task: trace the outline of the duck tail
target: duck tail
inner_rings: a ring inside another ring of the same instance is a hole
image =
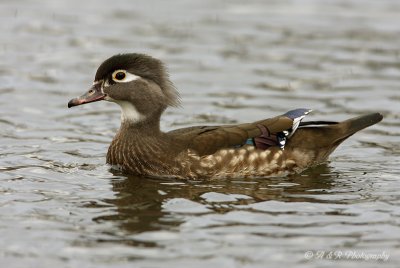
[[[356,117],[343,121],[336,125],[334,125],[330,126],[334,129],[337,129],[338,133],[337,136],[337,140],[339,141],[334,141],[340,143],[340,139],[342,141],[357,132],[365,128],[375,124],[381,121],[383,118],[382,114],[378,113],[373,113],[371,114]]]
[[[288,150],[288,156],[292,155],[296,155],[296,158],[304,158],[298,162],[303,164],[299,165],[304,168],[324,162],[333,151],[345,140],[357,132],[365,128],[375,124],[381,121],[383,117],[380,113],[373,113],[371,114],[355,117],[341,122],[335,123],[336,122],[315,121],[311,124],[307,122],[302,123],[296,132],[289,140],[284,150]]]

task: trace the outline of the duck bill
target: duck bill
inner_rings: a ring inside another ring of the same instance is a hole
[[[84,104],[98,101],[103,100],[106,96],[107,95],[103,93],[101,89],[101,85],[99,83],[94,85],[86,92],[86,93],[76,98],[72,99],[68,102],[68,108]]]

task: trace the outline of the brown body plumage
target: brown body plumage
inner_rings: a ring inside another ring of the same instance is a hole
[[[307,168],[326,161],[329,155],[342,141],[356,132],[380,120],[381,116],[377,114],[370,115],[354,118],[337,124],[308,127],[300,127],[290,139],[283,150],[276,145],[264,150],[258,149],[254,146],[244,144],[247,139],[259,135],[260,130],[255,126],[258,124],[248,124],[235,126],[205,127],[197,127],[164,133],[159,130],[145,131],[134,126],[123,124],[110,145],[107,156],[107,162],[131,174],[143,174],[151,176],[175,177],[192,179],[205,178],[223,178],[279,176],[300,172]],[[276,118],[276,127],[285,123]],[[245,145],[235,148],[235,144],[243,144]],[[282,129],[289,128],[281,126]]]
[[[317,122],[313,124],[299,123],[310,110],[298,109],[276,117],[245,124],[225,126],[203,126],[180,129],[168,132],[162,132],[159,127],[161,114],[169,106],[178,104],[177,92],[169,80],[162,64],[159,60],[139,54],[127,54],[113,56],[99,67],[93,87],[84,95],[69,102],[69,107],[104,99],[118,103],[122,108],[122,123],[108,150],[106,162],[130,174],[163,177],[175,177],[185,179],[251,177],[280,176],[301,171],[325,161],[331,152],[344,140],[358,131],[380,121],[383,117],[378,113],[357,117],[339,123],[327,122]]]

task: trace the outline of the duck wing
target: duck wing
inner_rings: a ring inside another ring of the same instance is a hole
[[[254,122],[235,125],[213,126],[199,126],[180,129],[167,132],[170,136],[182,143],[185,148],[195,150],[200,156],[212,154],[221,149],[226,148],[237,148],[249,143],[260,149],[266,149],[272,146],[284,147],[286,139],[290,137],[298,127],[301,121],[311,110],[309,109],[296,109],[279,116]]]

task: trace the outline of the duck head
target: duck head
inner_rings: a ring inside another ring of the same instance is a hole
[[[122,108],[122,121],[128,123],[136,123],[144,121],[147,119],[159,119],[163,111],[169,106],[179,106],[179,95],[173,84],[170,80],[166,69],[161,61],[147,55],[132,53],[130,54],[120,54],[113,56],[102,63],[97,70],[92,87],[82,95],[69,101],[68,108],[84,104],[103,100],[117,103]]]

